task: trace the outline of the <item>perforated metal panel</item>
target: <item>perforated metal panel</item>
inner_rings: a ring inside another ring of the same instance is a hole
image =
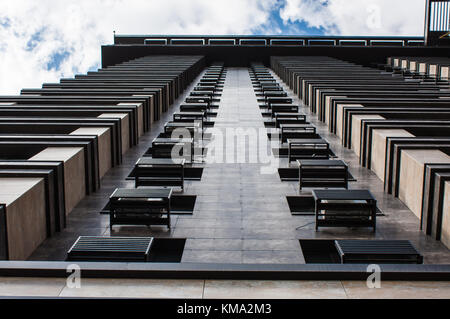
[[[336,247],[341,258],[341,263],[394,263],[398,264],[403,263],[415,263],[419,264],[423,262],[423,258],[411,243],[410,241],[406,240],[336,240],[335,243]]]
[[[143,262],[148,261],[149,252],[153,241],[153,237],[106,237],[80,236],[73,246],[69,250],[67,259],[72,261],[76,260],[81,261],[139,261]]]

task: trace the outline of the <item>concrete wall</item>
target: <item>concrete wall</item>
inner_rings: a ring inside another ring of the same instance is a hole
[[[400,176],[399,185],[399,197],[418,218],[421,218],[422,212],[423,184],[425,165],[427,163],[439,164],[442,163],[450,163],[450,157],[444,153],[438,150],[401,150],[401,157]]]
[[[2,188],[0,195],[0,202],[6,204],[6,218],[9,258],[11,260],[26,260],[33,252],[46,238],[46,225],[45,184],[43,178],[0,178],[0,184]]]
[[[85,157],[83,148],[79,147],[50,147],[29,159],[34,160],[64,161],[64,176],[65,198],[65,202],[66,214],[69,214],[78,203],[82,199],[85,197],[86,193],[85,164]]]

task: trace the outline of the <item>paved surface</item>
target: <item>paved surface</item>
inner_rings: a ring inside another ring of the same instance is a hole
[[[394,298],[409,299],[450,299],[450,282],[396,282],[382,281],[380,289],[368,289],[365,281],[269,281],[209,280],[168,280],[130,279],[81,279],[81,289],[66,287],[66,278],[12,278],[0,277],[0,297],[16,296],[29,297],[62,297],[71,298],[75,297],[96,298],[166,298],[189,299],[325,299],[375,299],[379,298],[386,299]]]
[[[357,157],[349,150],[342,147],[337,137],[328,133],[326,126],[310,115],[307,108],[301,108],[308,116],[307,120],[317,127],[319,134],[328,141],[333,152],[348,164],[350,172],[358,181],[350,184],[351,189],[369,189],[376,197],[379,207],[386,216],[378,218],[377,233],[373,234],[371,229],[321,228],[317,233],[314,229],[314,216],[291,216],[285,196],[298,194],[297,182],[281,182],[277,174],[261,174],[261,168],[268,164],[248,163],[229,163],[225,164],[217,163],[206,164],[202,181],[187,182],[185,193],[198,195],[193,215],[175,215],[172,221],[172,228],[170,232],[164,227],[115,227],[111,235],[130,236],[180,237],[187,239],[182,262],[253,263],[305,263],[298,240],[315,238],[324,239],[409,239],[425,255],[425,263],[450,264],[450,251],[440,243],[422,234],[419,229],[419,220],[401,201],[383,192],[382,182],[370,171],[359,166]],[[69,216],[67,229],[44,242],[29,260],[64,260],[68,249],[79,235],[110,235],[108,217],[97,214],[106,205],[109,196],[116,187],[133,187],[133,182],[126,180],[136,161],[149,147],[152,139],[161,132],[165,120],[161,120],[141,140],[140,144],[127,153],[121,166],[111,169],[102,181],[102,189],[97,193],[84,199]],[[256,130],[264,128],[263,120],[246,68],[229,68],[212,138],[207,147],[211,155],[220,144],[220,133],[237,128]],[[255,144],[236,140],[234,144],[225,143],[224,154],[232,154],[231,150],[249,150],[247,157],[256,152]],[[171,110],[176,111],[185,96],[181,96]],[[288,167],[287,159],[281,159],[280,167]],[[267,142],[267,138],[259,138],[259,143]],[[344,291],[342,285],[338,284],[338,290]],[[171,112],[163,118],[171,118]],[[299,101],[291,94],[295,101],[300,105]]]

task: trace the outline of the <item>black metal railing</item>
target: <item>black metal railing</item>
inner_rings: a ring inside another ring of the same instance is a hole
[[[450,1],[432,1],[430,8],[430,21],[429,25],[430,31],[450,31]]]
[[[410,46],[423,46],[425,42],[423,37],[371,37],[357,36],[353,37],[345,36],[246,36],[231,36],[227,35],[219,36],[191,35],[173,35],[169,36],[165,35],[114,35],[114,44],[126,44],[164,46],[221,46],[262,46],[266,47],[283,46],[359,46],[367,47],[380,46],[395,46],[399,47]]]
[[[450,32],[450,0],[427,0],[426,3],[425,30],[425,41],[426,45],[437,45],[446,43],[448,40]]]

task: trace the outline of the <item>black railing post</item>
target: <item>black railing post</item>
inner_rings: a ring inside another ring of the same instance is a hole
[[[424,35],[425,41],[425,45],[429,46],[436,45],[448,45],[448,35],[450,31],[450,0],[426,0],[425,16]]]

